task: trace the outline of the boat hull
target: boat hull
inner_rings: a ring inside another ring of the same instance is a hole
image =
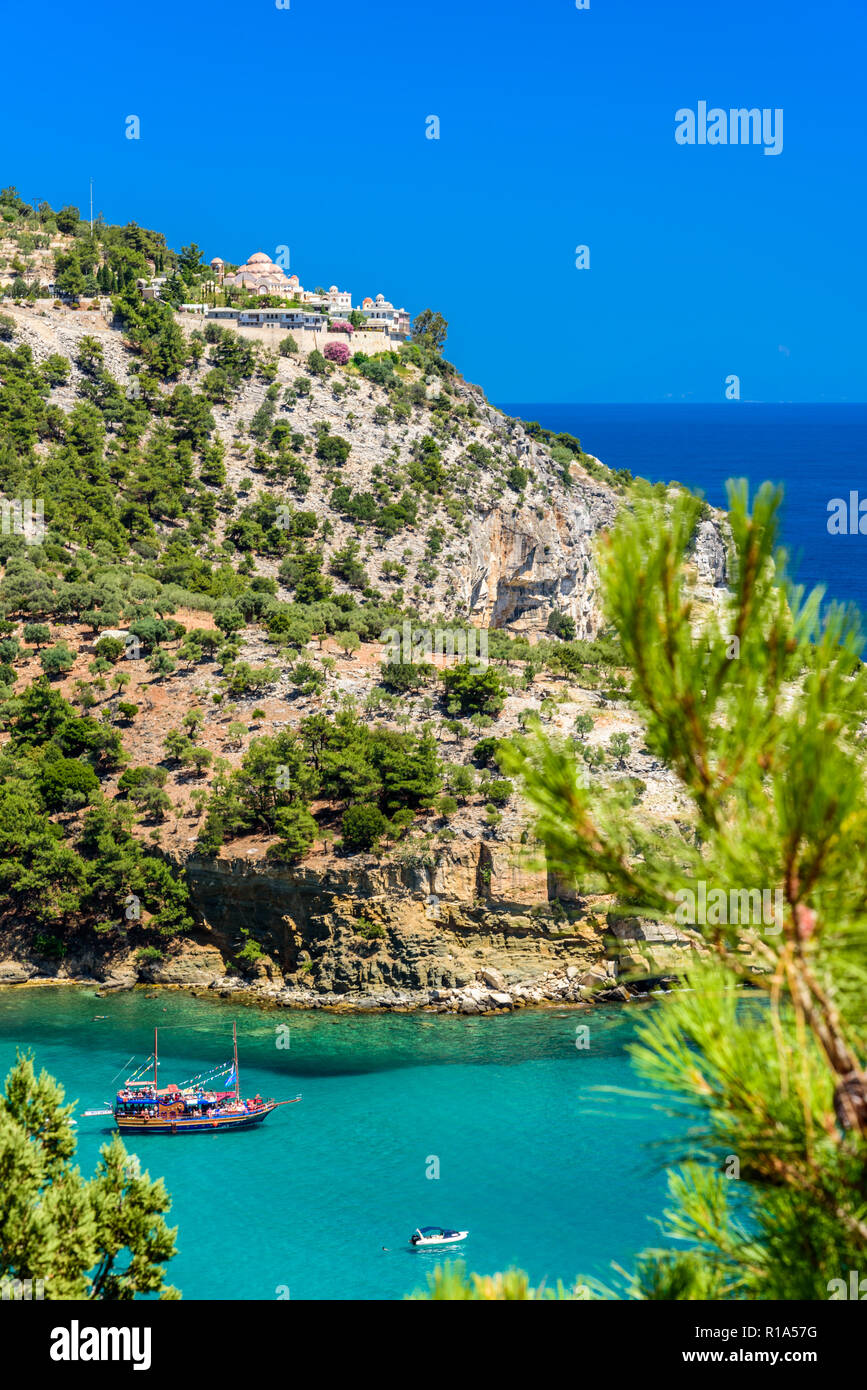
[[[458,1244],[464,1241],[469,1235],[469,1231],[457,1232],[454,1236],[444,1238],[423,1240],[409,1243],[409,1248],[418,1250],[423,1249],[430,1250]]]
[[[120,1133],[173,1135],[177,1134],[206,1133],[253,1128],[262,1123],[276,1106],[270,1105],[250,1114],[226,1115],[222,1116],[166,1117],[115,1116],[115,1122]]]

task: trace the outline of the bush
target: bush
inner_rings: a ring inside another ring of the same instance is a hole
[[[497,738],[488,736],[477,742],[472,752],[473,761],[480,766],[494,766],[497,752],[500,742]]]
[[[510,780],[502,779],[492,781],[482,786],[480,790],[494,806],[502,806],[508,801],[514,790],[514,785]]]
[[[139,949],[136,953],[136,958],[142,964],[155,963],[164,960],[164,952],[155,946],[147,946]]]
[[[99,781],[91,766],[77,759],[59,758],[45,764],[40,775],[39,790],[44,804],[49,811],[58,811],[71,806],[79,806],[86,803],[92,791],[98,789]]]
[[[574,641],[576,637],[576,629],[574,619],[567,614],[557,611],[552,611],[547,622],[547,632],[565,641]]]
[[[44,672],[51,679],[55,679],[68,673],[74,665],[75,655],[65,642],[61,641],[50,648],[43,650],[40,654],[40,661]]]
[[[342,342],[330,342],[325,346],[324,355],[326,359],[340,366],[344,366],[348,364],[350,356],[349,348],[347,344]]]
[[[24,624],[23,633],[23,640],[27,643],[32,644],[38,648],[48,643],[51,635],[49,626],[46,624],[32,623]]]
[[[343,844],[350,850],[362,851],[374,849],[389,829],[388,820],[376,804],[362,803],[350,807],[345,811],[342,820]]]
[[[431,663],[422,662],[418,663],[388,660],[380,665],[380,684],[390,691],[399,694],[418,690],[430,681],[435,669]]]
[[[364,916],[358,919],[355,928],[356,934],[367,940],[383,939],[386,933],[385,927],[381,924],[372,922]]]
[[[505,691],[501,678],[496,670],[490,667],[480,671],[463,664],[442,672],[449,712],[465,717],[478,713],[496,717],[501,711],[505,702]]]
[[[120,639],[103,635],[96,644],[94,650],[98,656],[111,662],[115,662],[125,655],[125,643]]]
[[[346,461],[351,451],[351,446],[348,441],[337,435],[323,434],[319,439],[316,450],[317,457],[325,463],[334,466],[342,466]]]

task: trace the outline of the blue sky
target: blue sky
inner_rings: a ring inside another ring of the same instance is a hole
[[[83,10],[50,0],[38,9],[39,56],[33,46],[33,11],[15,6],[4,20],[4,50],[17,59],[0,86],[1,178],[27,196],[86,207],[90,175],[105,218],[160,228],[175,247],[192,240],[231,261],[288,244],[301,283],[349,287],[355,300],[380,291],[413,313],[432,305],[450,320],[447,354],[496,401],[608,401],[723,400],[725,377],[737,374],[743,400],[867,400],[864,258],[867,10],[861,0],[826,0],[822,5],[766,0],[591,0],[587,11],[570,0],[435,0],[293,0],[286,11],[269,2],[123,5],[98,0]],[[767,157],[759,147],[679,146],[674,139],[676,109],[712,106],[784,109],[784,151]],[[125,139],[125,119],[140,116],[141,140]],[[578,244],[590,246],[590,270],[574,268]],[[428,115],[441,119],[440,140],[424,138]]]

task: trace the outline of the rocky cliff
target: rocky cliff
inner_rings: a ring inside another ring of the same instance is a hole
[[[653,924],[608,920],[609,903],[578,900],[527,862],[527,811],[513,798],[501,826],[485,814],[484,786],[441,821],[420,825],[389,858],[332,855],[321,844],[296,868],[264,858],[268,845],[235,847],[213,859],[194,857],[194,824],[213,775],[206,767],[193,782],[165,757],[164,735],[192,710],[199,720],[198,740],[215,762],[237,765],[251,736],[267,735],[346,702],[407,729],[435,721],[434,702],[417,692],[379,713],[381,646],[364,642],[355,657],[324,636],[308,643],[305,658],[320,660],[325,692],[298,687],[289,656],[269,688],[229,701],[219,660],[203,655],[165,680],[134,655],[122,664],[141,717],[123,735],[132,762],[173,769],[166,786],[174,822],[165,817],[147,834],[187,877],[196,923],[194,935],[168,944],[160,960],[143,957],[124,931],[89,938],[71,931],[64,958],[53,958],[26,922],[10,921],[0,942],[0,983],[35,978],[93,978],[112,988],[140,981],[229,990],[247,988],[283,1004],[373,1004],[476,1010],[551,999],[582,999],[593,986],[617,990],[628,973],[651,979],[678,967],[689,939]],[[572,619],[577,638],[594,638],[603,623],[592,545],[631,498],[625,483],[570,441],[559,443],[493,409],[479,389],[453,374],[431,386],[410,362],[399,364],[403,396],[348,370],[317,373],[295,355],[272,357],[257,346],[257,364],[224,400],[207,397],[208,356],[188,358],[181,385],[208,403],[225,461],[225,487],[199,482],[195,500],[213,502],[213,533],[196,540],[210,564],[230,565],[271,585],[276,603],[291,604],[295,595],[273,547],[235,548],[236,527],[250,503],[267,499],[313,515],[325,562],[349,542],[359,548],[365,579],[352,584],[333,568],[336,598],[408,601],[420,617],[472,624],[535,641],[546,634],[552,614]],[[112,313],[39,303],[7,306],[16,342],[38,365],[63,356],[69,374],[46,385],[52,437],[63,438],[62,420],[84,400],[100,399],[88,361],[101,360],[101,392],[132,390],[139,361]],[[601,675],[586,689],[578,677],[529,674],[505,657],[510,691],[493,733],[506,738],[530,715],[543,715],[553,732],[569,735],[577,716],[593,711],[591,746],[624,731],[635,741],[631,757],[619,770],[639,781],[650,813],[673,819],[677,808],[673,779],[647,756],[634,712],[598,694]],[[382,498],[414,491],[419,514],[394,534],[354,519],[335,500],[337,482],[344,493]],[[726,550],[718,520],[707,520],[698,529],[695,550],[696,581],[711,603],[726,582]],[[54,616],[54,633],[75,652],[75,665],[57,685],[69,699],[78,699],[92,671],[93,635],[81,621]],[[303,487],[280,474],[252,424],[263,412],[292,435],[295,462],[303,463]],[[240,658],[255,662],[275,656],[271,635],[252,619],[235,638]],[[177,538],[183,520],[155,508],[154,554]],[[441,487],[413,486],[414,470],[434,444]],[[446,765],[467,764],[466,732],[440,744]],[[16,659],[20,688],[39,673],[38,658],[31,648]],[[323,455],[322,440],[336,436],[349,446],[338,471]],[[185,627],[213,627],[211,610],[173,612]],[[161,586],[142,576],[140,593],[151,595]],[[158,408],[171,415],[168,384]],[[103,792],[115,794],[117,777],[104,779]],[[110,700],[103,713],[110,723],[118,713]]]

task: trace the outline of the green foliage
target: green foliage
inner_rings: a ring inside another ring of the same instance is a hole
[[[48,679],[56,679],[67,674],[72,669],[75,659],[75,654],[63,640],[40,652],[40,663]]]
[[[350,807],[343,813],[342,822],[343,843],[350,851],[367,851],[375,849],[388,830],[388,820],[376,804],[361,803]]]
[[[827,1299],[830,1280],[862,1266],[867,1255],[864,1196],[867,1179],[867,1078],[864,1066],[867,1008],[867,812],[863,758],[858,742],[867,704],[867,680],[857,615],[781,585],[785,557],[774,551],[779,492],[765,484],[750,505],[745,482],[729,484],[733,582],[731,595],[710,615],[699,610],[684,578],[700,504],[688,497],[638,503],[601,543],[599,561],[604,599],[633,675],[632,695],[644,719],[648,751],[674,770],[690,807],[693,832],[680,838],[643,817],[627,779],[588,791],[569,751],[537,733],[503,755],[538,811],[536,830],[551,868],[564,882],[617,894],[621,911],[683,922],[682,897],[700,882],[725,894],[756,885],[781,894],[781,909],[773,923],[687,920],[712,949],[685,973],[687,989],[667,996],[641,1021],[633,1055],[641,1075],[690,1117],[690,1160],[669,1174],[671,1200],[663,1228],[677,1248],[643,1253],[627,1291],[641,1298]],[[735,1187],[722,1173],[727,1155],[737,1155],[741,1181]],[[738,636],[739,657],[731,658],[731,635]]]
[[[446,341],[448,325],[442,314],[426,309],[415,317],[412,328],[412,342],[418,345],[428,352],[440,354]]]
[[[580,1284],[569,1290],[560,1282],[552,1289],[532,1288],[527,1274],[515,1268],[490,1276],[467,1274],[465,1263],[458,1261],[453,1265],[447,1261],[427,1275],[427,1288],[412,1295],[413,1300],[448,1301],[568,1301],[584,1300],[590,1296],[588,1284]]]
[[[575,620],[567,614],[554,610],[549,616],[546,629],[549,633],[566,641],[574,641],[576,634]]]
[[[380,684],[387,690],[400,694],[415,692],[421,689],[433,679],[435,669],[430,662],[414,662],[388,660],[380,665]]]
[[[99,787],[99,781],[92,767],[87,763],[79,760],[60,757],[43,763],[39,780],[39,792],[46,809],[52,812],[85,804],[93,791]]]
[[[128,1301],[145,1294],[178,1299],[180,1293],[165,1284],[165,1265],[176,1252],[175,1232],[164,1223],[171,1203],[161,1178],[153,1182],[132,1159],[118,1136],[102,1146],[95,1175],[87,1180],[73,1164],[76,1146],[75,1132],[70,1123],[73,1106],[64,1104],[64,1089],[43,1070],[37,1078],[31,1058],[20,1056],[6,1077],[5,1092],[0,1099],[0,1232],[0,1280],[41,1280],[45,1299]]]
[[[479,789],[480,793],[487,798],[496,808],[506,804],[514,792],[514,784],[508,779],[497,779],[481,783]]]
[[[336,467],[342,467],[348,458],[352,448],[348,441],[339,436],[328,433],[321,433],[317,442],[316,455],[325,464]]]
[[[495,718],[501,711],[505,703],[506,694],[500,674],[491,666],[480,671],[467,664],[463,663],[442,671],[442,676],[449,712],[466,718],[474,714],[483,714]]]

